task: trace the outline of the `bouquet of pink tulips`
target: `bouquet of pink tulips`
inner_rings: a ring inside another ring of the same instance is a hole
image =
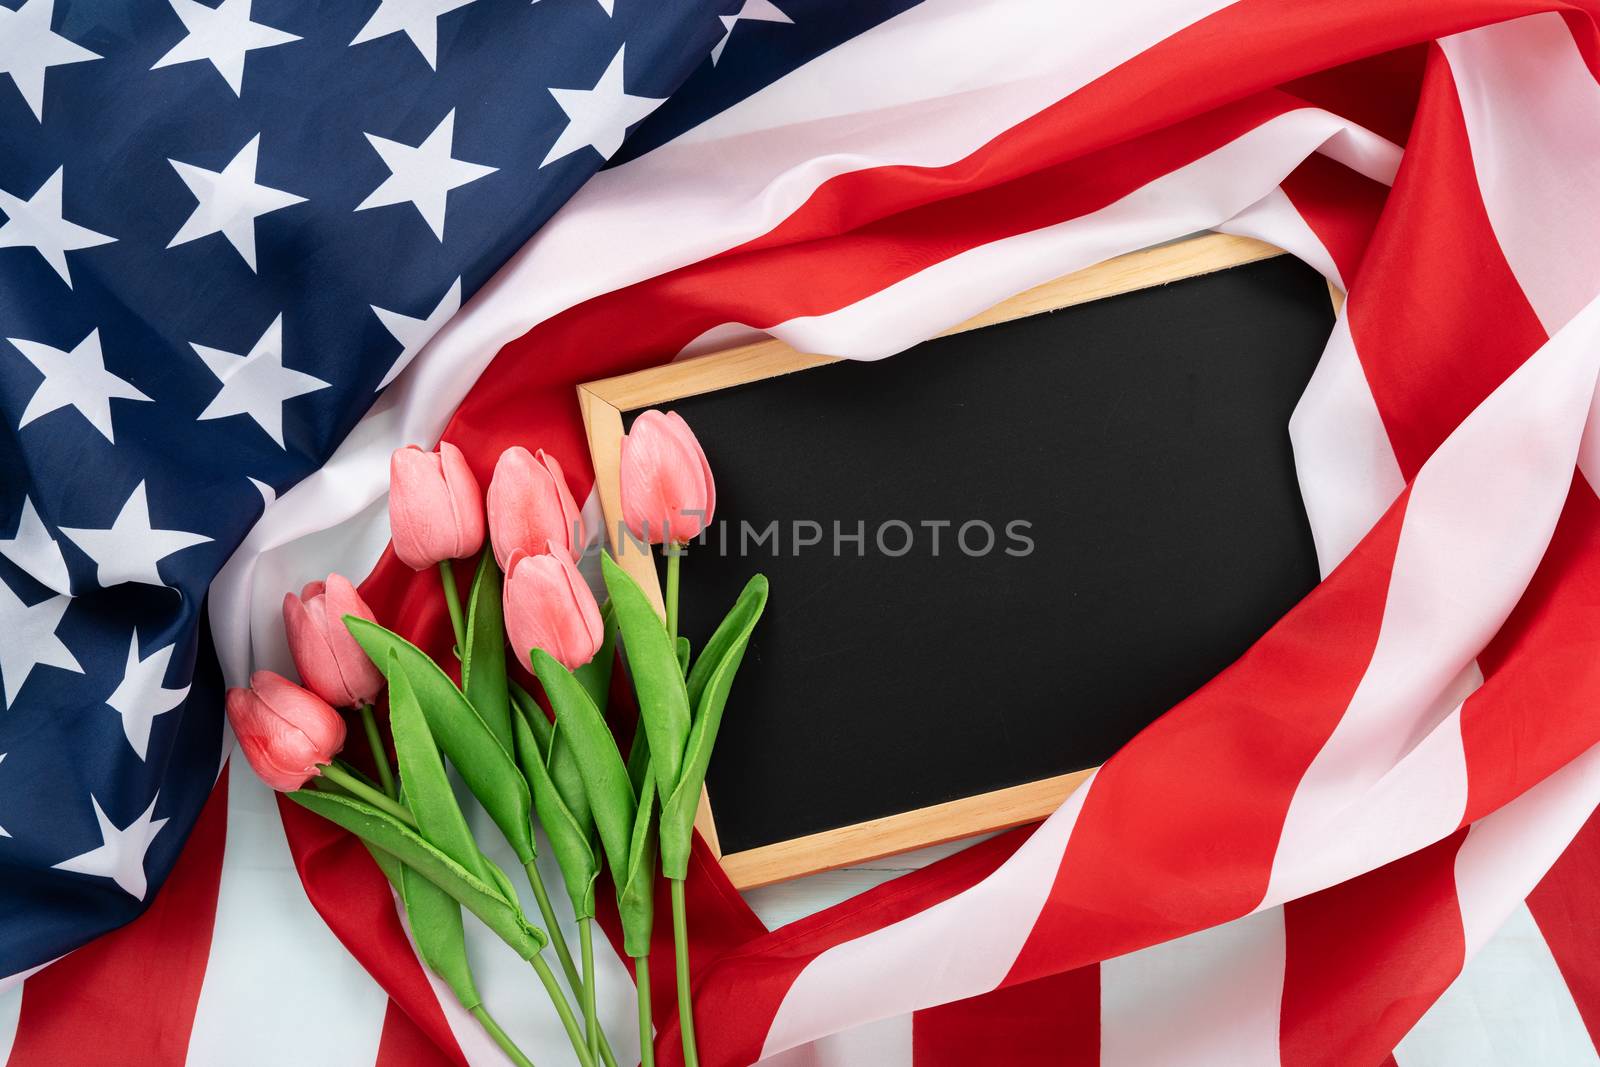
[[[684,899],[695,812],[730,687],[767,597],[766,579],[756,575],[696,658],[677,631],[680,565],[685,548],[710,523],[716,494],[706,455],[681,417],[652,411],[641,415],[623,442],[621,490],[626,524],[636,542],[664,546],[666,619],[657,614],[645,592],[607,555],[601,560],[608,601],[600,605],[576,568],[587,541],[577,505],[555,458],[516,446],[500,456],[485,500],[460,451],[446,442],[433,454],[411,446],[396,451],[391,462],[390,516],[395,554],[417,572],[437,567],[454,634],[459,681],[416,646],[379,624],[348,579],[333,574],[284,599],[284,618],[291,651],[305,688],[265,670],[228,695],[228,714],[243,754],[268,784],[360,837],[403,901],[420,954],[517,1065],[530,1063],[483,1006],[464,941],[464,908],[533,966],[583,1067],[617,1066],[596,1012],[592,930],[598,875],[610,865],[626,951],[635,964],[642,1063],[653,1064],[649,963],[657,866],[670,881],[681,1033],[686,1064],[697,1065]],[[537,923],[525,913],[510,878],[475,841],[446,773],[452,765],[521,862],[540,916]],[[621,752],[605,717],[619,643],[636,693],[641,718],[628,754]],[[564,939],[535,860],[537,820],[557,861],[579,927],[578,959]],[[376,778],[340,759],[347,727],[336,707],[358,713]],[[555,719],[508,670],[507,638],[517,663],[531,672]],[[478,556],[465,604],[456,585],[455,561]],[[393,762],[374,707],[386,687]],[[544,956],[550,947],[578,1004],[572,1004]]]

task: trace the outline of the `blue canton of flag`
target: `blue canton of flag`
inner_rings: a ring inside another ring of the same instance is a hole
[[[221,683],[201,615],[208,584],[273,496],[318,469],[382,389],[471,294],[699,67],[713,68],[741,19],[781,20],[764,1],[412,0],[310,5],[281,0],[0,0],[0,284],[0,722],[0,977],[39,965],[134,916],[170,869],[214,782],[221,755]]]

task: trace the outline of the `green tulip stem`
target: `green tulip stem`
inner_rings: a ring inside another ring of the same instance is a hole
[[[671,898],[680,1028],[682,1038],[685,1067],[698,1067],[698,1056],[692,1005],[684,880],[680,879],[669,879]]]
[[[586,917],[578,920],[580,943],[583,968],[582,1007],[587,1029],[587,1040],[591,1056],[598,1060],[600,1054],[599,1045],[599,1027],[596,1008],[596,978],[594,966],[592,919]]]
[[[583,996],[584,984],[556,917],[546,887],[534,860],[525,865],[526,873],[546,929],[569,987],[576,995]],[[602,1029],[599,1033],[601,1059],[607,1067],[617,1067],[617,1062]]]
[[[680,564],[683,553],[683,546],[675,543],[669,543],[663,547],[667,558],[667,571],[665,597],[666,625],[674,648],[678,634]]]
[[[590,1053],[583,1033],[553,973],[549,968],[542,955],[534,955],[530,961],[547,992],[568,1036],[581,1067],[595,1067],[595,1062]]]
[[[376,723],[373,708],[370,703],[363,703],[360,707],[360,714],[364,730],[384,793],[391,798],[397,797],[395,781],[386,749]]]
[[[335,761],[321,766],[322,776],[351,794],[399,820],[414,829],[417,825],[415,818],[408,808],[389,796],[372,787]]]
[[[640,1039],[641,1067],[655,1067],[653,1043],[653,1030],[651,996],[651,985],[649,971],[649,957],[646,955],[635,958],[636,991]]]
[[[470,1013],[475,1017],[516,1067],[535,1067],[532,1062],[515,1044],[481,1004],[470,1009]]]
[[[582,983],[576,966],[556,918],[546,887],[534,861],[530,860],[524,867],[545,926],[551,935],[550,939],[569,985],[575,993],[581,989]]]
[[[453,568],[454,560],[443,560],[438,563],[443,591],[455,638],[455,652],[458,658],[466,647],[464,618]]]

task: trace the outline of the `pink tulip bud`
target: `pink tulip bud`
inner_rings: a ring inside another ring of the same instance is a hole
[[[503,596],[506,627],[515,657],[525,666],[529,666],[531,649],[541,648],[571,671],[592,659],[603,641],[603,624],[595,597],[571,560],[552,543],[548,554],[531,556],[519,551],[513,552],[506,571]]]
[[[459,449],[445,441],[437,452],[426,452],[416,446],[405,446],[392,453],[390,499],[391,536],[397,557],[414,570],[422,570],[445,560],[468,557],[478,552],[484,537],[484,515],[480,488]]]
[[[346,727],[342,717],[324,700],[275,673],[263,670],[252,675],[250,688],[229,688],[226,697],[227,714],[240,748],[253,769],[271,788],[287,792],[300,788],[309,778],[321,775],[320,765],[329,763],[345,743]]]
[[[695,538],[711,521],[715,503],[715,484],[703,449],[684,420],[677,414],[651,409],[639,415],[621,444],[620,485],[624,521],[637,541],[654,544],[668,541],[681,544]]]
[[[541,450],[535,454],[518,445],[504,451],[497,462],[487,495],[487,518],[494,554],[503,571],[516,551],[532,556],[544,553],[548,545],[577,562],[585,542],[583,521],[559,463]]]
[[[352,615],[376,622],[374,615],[347,578],[331,573],[325,582],[308,583],[298,597],[287,593],[283,603],[283,615],[290,651],[305,686],[335,707],[356,707],[373,702],[384,686],[384,677],[345,626],[343,616]]]

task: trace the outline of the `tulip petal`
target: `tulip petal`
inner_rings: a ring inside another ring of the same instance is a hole
[[[322,605],[326,620],[326,637],[341,677],[354,705],[372,703],[384,687],[384,676],[349,632],[344,622],[346,615],[376,622],[374,614],[348,579],[336,573],[328,576]]]
[[[325,701],[273,672],[260,670],[252,676],[250,689],[230,689],[226,699],[227,714],[240,748],[253,769],[273,788],[289,792],[302,786],[307,779],[320,774],[320,765],[330,762],[345,743],[345,722]]]
[[[316,597],[307,603],[287,593],[283,605],[283,615],[288,645],[302,682],[322,699],[335,706],[351,706],[354,699],[340,672],[334,650],[329,643],[323,597]]]
[[[459,448],[448,442],[441,442],[439,453],[448,506],[455,533],[454,549],[450,558],[462,558],[476,554],[482,544],[485,530],[483,497],[478,483]]]
[[[413,570],[423,570],[446,558],[458,539],[439,456],[409,445],[395,451],[391,458],[390,512],[392,541],[397,556]]]

